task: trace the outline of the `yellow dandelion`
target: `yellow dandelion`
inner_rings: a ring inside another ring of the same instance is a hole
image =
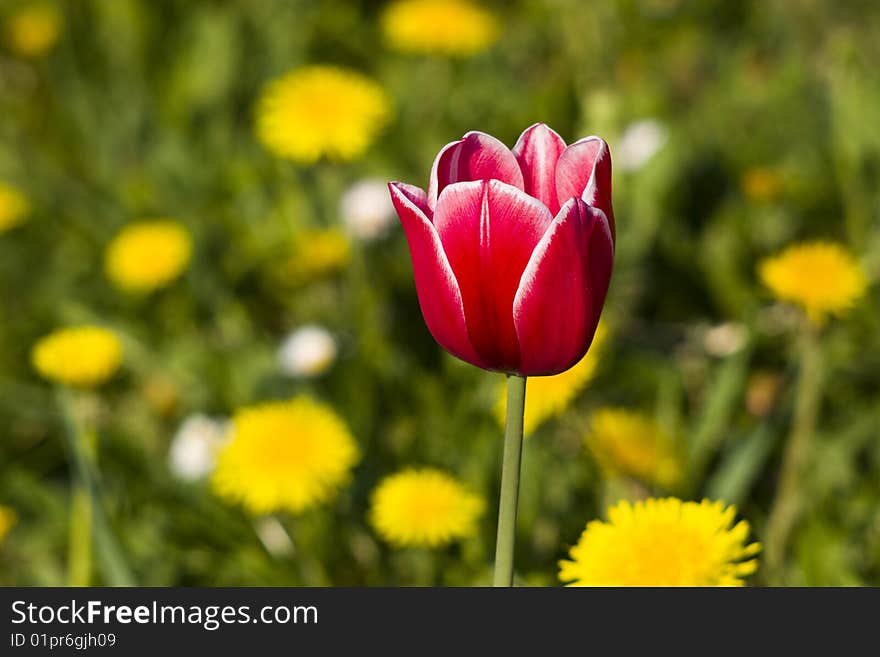
[[[354,71],[328,66],[318,65],[297,69],[268,84],[258,102],[256,121],[256,129],[259,140],[274,154],[305,164],[311,164],[323,157],[347,161],[360,157],[374,141],[391,116],[391,100],[379,84],[367,77]]]
[[[809,242],[790,246],[777,256],[764,259],[759,266],[759,274],[763,282],[777,298],[800,305],[815,324],[822,325],[829,314],[844,315],[866,291],[867,281],[865,273],[851,254],[840,245],[828,242]]]
[[[608,510],[608,522],[595,520],[588,523],[577,544],[570,551],[571,560],[560,560],[560,580],[574,586],[742,586],[745,577],[755,572],[758,564],[754,556],[762,549],[758,543],[747,544],[749,525],[745,520],[735,523],[736,509],[719,501],[685,502],[675,498],[653,499],[633,503],[621,501]]]
[[[760,202],[768,202],[774,200],[783,189],[783,178],[773,169],[762,167],[750,169],[741,177],[741,187],[746,197],[753,201]]]
[[[593,414],[589,430],[585,437],[585,443],[600,465],[610,473],[630,476],[666,487],[674,486],[681,476],[681,459],[676,441],[651,418],[640,413],[625,408],[602,408]]]
[[[375,530],[386,540],[397,547],[440,547],[455,540],[473,536],[477,530],[476,521],[484,510],[484,501],[446,473],[432,468],[406,470],[385,478],[373,492],[370,519]]]
[[[15,188],[1,181],[0,182],[0,234],[10,229],[24,221],[29,210],[29,205],[25,197]]]
[[[530,434],[545,422],[566,410],[574,398],[593,377],[597,369],[600,352],[605,341],[607,332],[604,323],[599,323],[591,348],[581,361],[570,369],[558,375],[542,377],[530,377],[527,382],[524,423],[524,434]],[[497,419],[503,427],[506,416],[506,382],[502,380],[499,384],[494,411]]]
[[[167,285],[181,274],[189,263],[192,253],[192,240],[186,229],[179,223],[165,218],[134,223],[125,227],[116,235],[107,248],[105,259],[105,269],[108,277],[120,289],[135,293],[145,293]]]
[[[0,545],[5,539],[5,538],[17,521],[17,514],[10,508],[0,504]]]
[[[381,24],[386,41],[392,48],[404,52],[418,54],[435,54],[451,56],[470,56],[486,49],[494,43],[500,34],[500,27],[495,15],[467,0],[400,0],[389,5],[382,15]]]
[[[117,336],[110,330],[96,326],[80,326],[56,330],[36,343],[32,351],[32,361],[35,368],[44,378],[63,384],[80,387],[94,387],[100,385],[115,374],[122,362],[122,345]]]
[[[278,275],[281,281],[292,284],[299,284],[322,278],[339,272],[349,263],[351,256],[351,244],[347,235],[341,229],[309,229],[300,232],[294,240],[291,253],[280,265]]]
[[[343,420],[328,406],[303,395],[292,400],[265,403],[240,409],[232,419],[231,438],[219,454],[212,485],[218,495],[242,505],[255,515],[284,510],[298,513],[327,500],[349,479],[351,469],[359,458],[357,446]]]
[[[57,7],[51,4],[35,3],[24,7],[10,17],[7,22],[5,31],[6,41],[11,50],[22,57],[38,57],[49,51],[56,43],[60,34],[63,22],[63,17]]]

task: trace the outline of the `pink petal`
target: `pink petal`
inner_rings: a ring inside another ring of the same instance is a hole
[[[391,192],[392,200],[395,204],[395,208],[398,207],[396,202],[398,196],[415,206],[429,218],[427,203],[427,196],[424,190],[417,186],[400,182],[390,182],[389,187]]]
[[[565,203],[535,250],[525,270],[514,300],[514,320],[521,356],[519,371],[522,375],[552,375],[565,371],[578,362],[588,350],[594,335],[610,281],[613,259],[613,243],[607,218],[600,209],[587,205],[583,200],[575,198]]]
[[[523,176],[518,163],[512,152],[498,139],[482,132],[473,131],[467,133],[461,140],[448,144],[440,151],[433,164],[428,191],[428,204],[432,210],[436,207],[437,200],[445,187],[458,182],[496,179],[523,190]]]
[[[560,206],[556,189],[556,172],[557,160],[566,148],[565,142],[558,134],[543,123],[537,123],[523,132],[512,151],[520,165],[524,181],[524,191],[542,201],[555,216]]]
[[[612,204],[611,157],[607,143],[599,137],[592,136],[582,139],[569,146],[559,158],[556,170],[556,184],[559,203],[563,204],[571,198],[580,198],[588,204],[603,210],[608,220],[612,236],[615,237],[615,225]]]
[[[536,246],[552,221],[552,216],[543,204],[514,187],[496,180],[455,183],[445,188],[439,198],[434,218],[434,225],[459,285],[470,340],[480,357],[493,369],[504,371],[516,371],[520,357],[513,317],[513,300],[525,267]]]
[[[392,181],[389,185],[392,200],[407,237],[413,265],[416,288],[422,313],[429,330],[437,342],[450,353],[478,367],[486,367],[469,341],[460,289],[434,227],[426,214],[427,205],[425,192],[417,187]]]

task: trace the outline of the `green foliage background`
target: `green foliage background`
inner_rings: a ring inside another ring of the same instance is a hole
[[[351,265],[337,276],[297,286],[280,285],[272,267],[305,226],[338,224],[338,198],[349,184],[367,175],[424,185],[436,150],[470,129],[485,130],[511,145],[526,126],[544,120],[568,140],[599,133],[613,146],[630,122],[652,116],[668,126],[669,143],[639,171],[614,173],[618,252],[606,314],[612,328],[597,376],[566,415],[547,423],[526,442],[517,552],[518,574],[524,584],[556,585],[556,562],[611,498],[634,491],[632,482],[606,482],[580,442],[590,410],[609,403],[644,409],[685,438],[694,457],[686,486],[671,492],[694,500],[706,495],[736,503],[760,540],[775,489],[782,447],[790,427],[799,359],[793,331],[755,278],[757,260],[799,239],[827,238],[850,246],[874,281],[880,273],[880,7],[873,2],[699,2],[695,0],[525,0],[490,4],[503,23],[503,38],[484,54],[462,60],[399,55],[385,48],[378,25],[381,2],[71,0],[62,3],[66,29],[51,54],[31,63],[0,50],[0,177],[24,189],[34,208],[30,221],[0,237],[0,502],[16,509],[20,519],[0,549],[0,584],[59,585],[66,577],[69,483],[62,419],[52,390],[29,367],[30,345],[57,325],[87,321],[107,322],[127,336],[125,372],[88,401],[101,426],[101,470],[111,523],[141,585],[463,585],[489,582],[502,436],[492,412],[499,377],[457,362],[437,348],[421,321],[402,230],[375,244],[355,244]],[[846,319],[832,321],[821,336],[825,380],[819,424],[800,492],[804,511],[780,580],[758,571],[756,584],[880,585],[880,306],[875,285]],[[332,404],[351,426],[364,455],[351,485],[333,502],[298,518],[282,518],[296,545],[295,554],[277,559],[263,548],[246,513],[215,498],[206,485],[178,483],[167,470],[168,445],[182,418],[195,411],[227,416],[241,405],[306,391]],[[253,137],[253,106],[263,83],[299,65],[318,62],[347,65],[379,80],[396,102],[395,120],[363,160],[347,165],[323,163],[308,171],[273,158]],[[479,537],[441,551],[390,550],[365,523],[369,493],[381,477],[413,463],[440,466],[470,483],[490,501]],[[102,274],[103,249],[122,224],[143,216],[174,216],[194,234],[196,258],[181,282],[141,300],[125,297]],[[293,382],[280,374],[274,354],[284,333],[304,322],[321,322],[341,338],[341,358],[327,374],[310,383]],[[748,334],[747,346],[727,357],[711,356],[704,347],[705,328],[729,319],[742,323]],[[744,400],[757,372],[779,377],[781,393],[765,415],[750,414]],[[769,170],[781,181],[778,195],[751,199],[740,182],[754,169]],[[3,0],[0,17],[24,3]],[[323,210],[317,217],[309,196],[318,194]],[[169,403],[155,403],[156,390],[167,391]]]

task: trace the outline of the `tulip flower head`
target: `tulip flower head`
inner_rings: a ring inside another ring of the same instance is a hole
[[[611,198],[611,159],[606,141],[590,136],[567,146],[559,135],[542,123],[526,129],[512,150],[487,133],[471,132],[444,147],[434,161],[427,192],[415,186],[397,182],[390,183],[391,196],[409,243],[420,306],[429,330],[441,346],[454,355],[481,368],[526,376],[554,375],[569,369],[583,357],[592,342],[610,281],[614,248],[614,222]]]

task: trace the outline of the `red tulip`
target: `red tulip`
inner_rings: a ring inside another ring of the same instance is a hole
[[[558,374],[581,360],[591,344],[610,282],[614,247],[614,224],[611,200],[611,159],[606,141],[591,136],[567,146],[557,133],[540,122],[525,130],[512,150],[487,133],[471,132],[444,147],[434,161],[427,194],[419,187],[397,182],[390,183],[391,196],[409,243],[420,307],[429,330],[440,345],[455,356],[482,368],[526,376]]]

